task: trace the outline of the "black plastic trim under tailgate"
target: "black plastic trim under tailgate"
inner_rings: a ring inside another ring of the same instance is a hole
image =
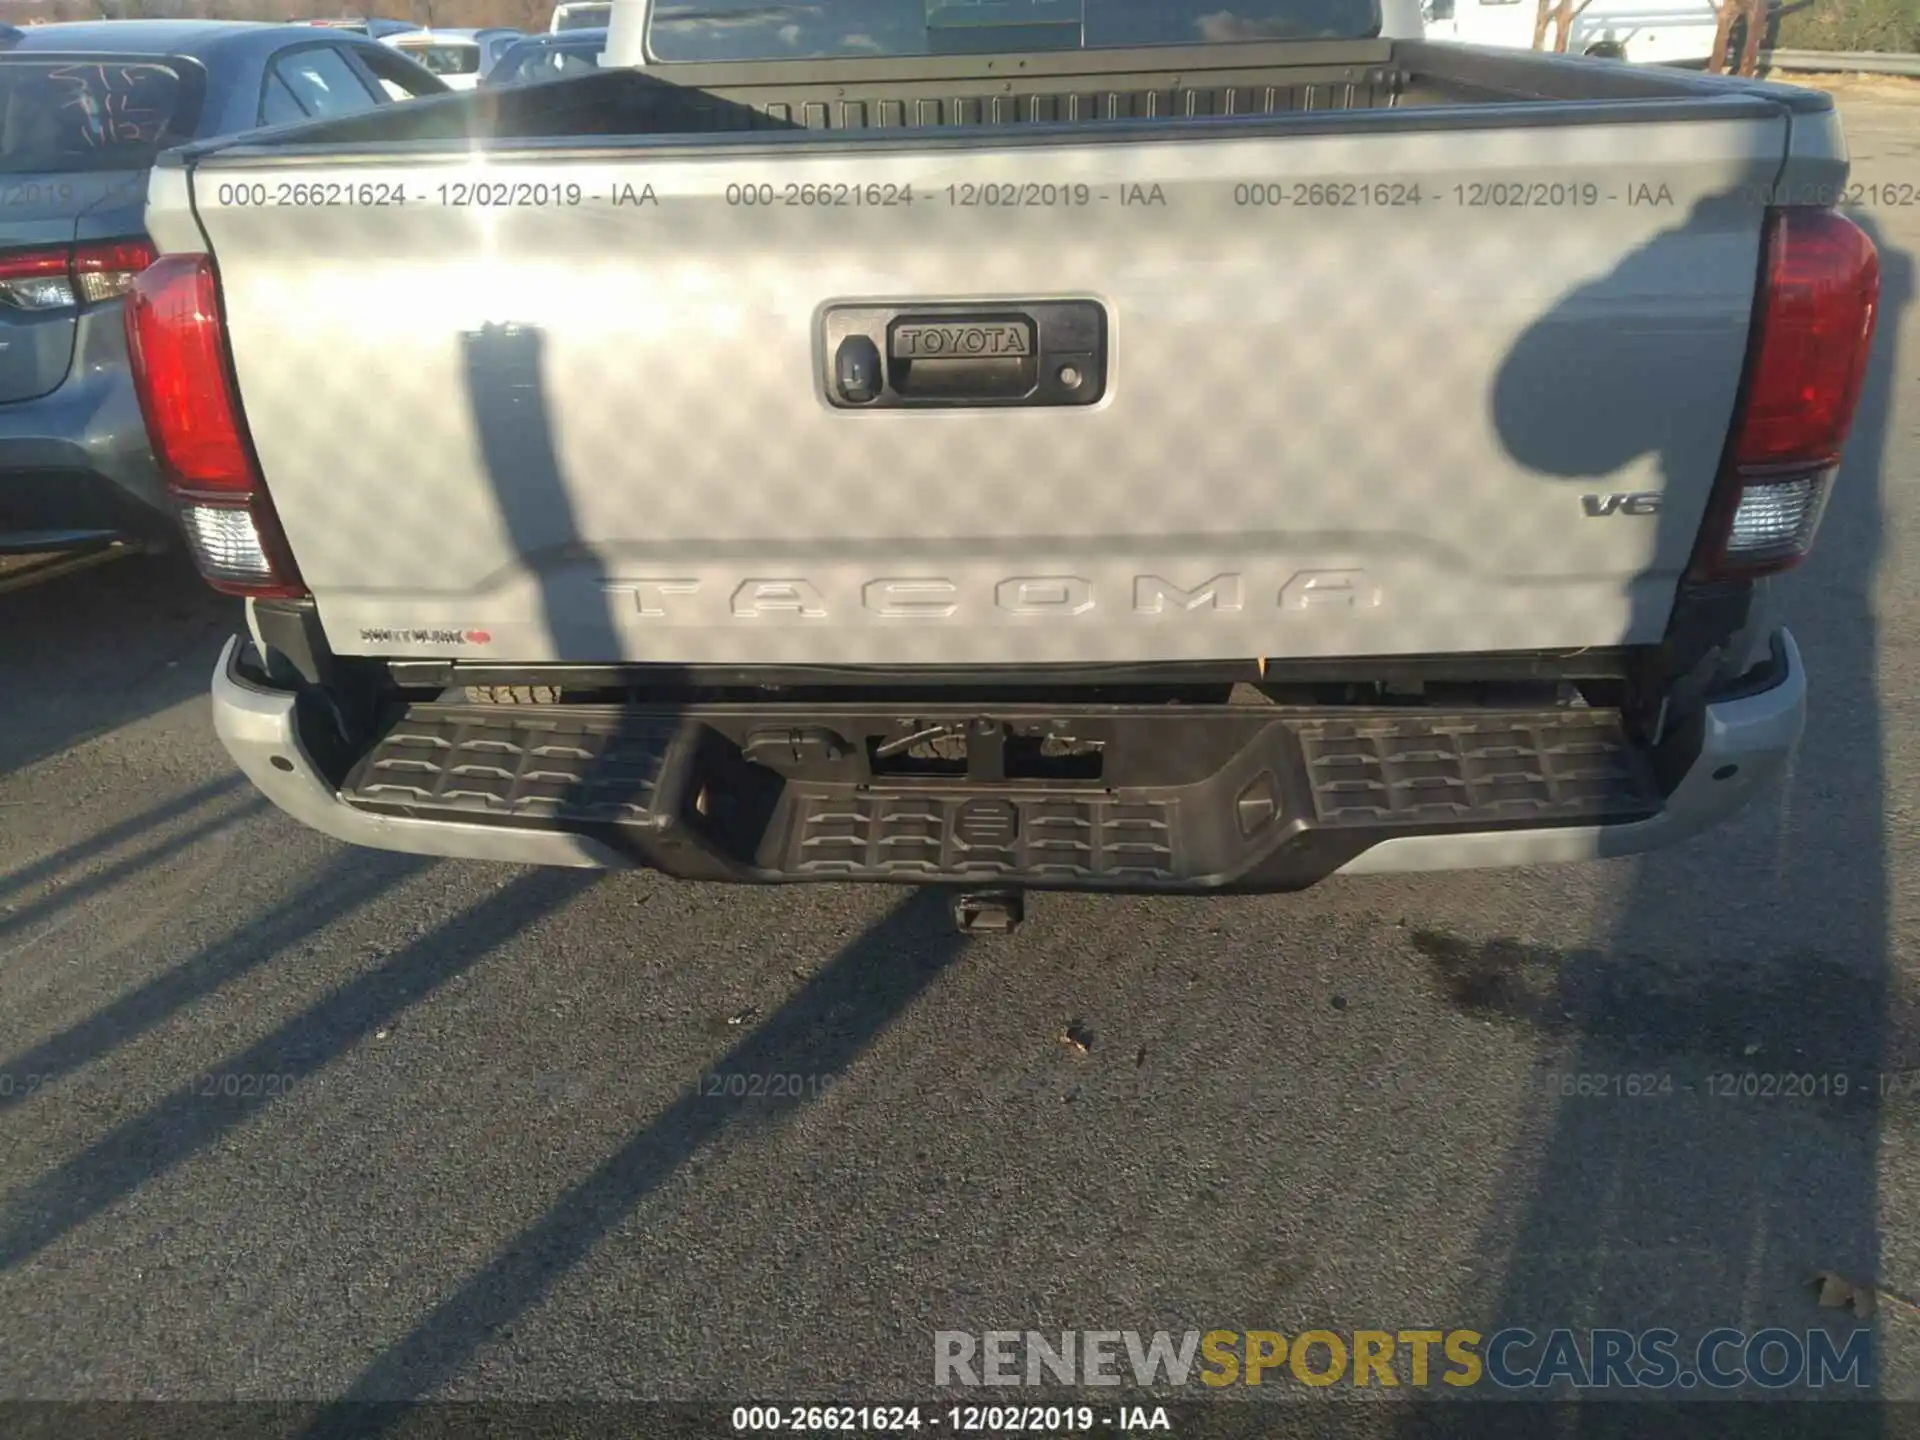
[[[854,706],[764,707],[497,706],[433,703],[409,707],[347,774],[341,797],[356,808],[417,818],[565,831],[598,838],[669,874],[747,882],[850,881],[1142,891],[1289,890],[1312,884],[1379,841],[1397,836],[1627,822],[1658,814],[1663,799],[1647,754],[1628,739],[1617,711],[1585,708],[1439,711],[1422,707],[1304,710],[1241,706],[1004,706],[989,715],[935,704],[905,714]]]

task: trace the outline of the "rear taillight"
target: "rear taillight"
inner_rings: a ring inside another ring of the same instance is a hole
[[[160,258],[132,282],[124,315],[134,384],[153,448],[173,494],[195,561],[210,584],[228,593],[261,597],[285,597],[305,594],[258,470],[238,409],[211,258],[174,254]]]
[[[1768,212],[1764,266],[1743,390],[1724,466],[1708,511],[1693,568],[1695,579],[1738,578],[1788,569],[1808,553],[1817,532],[1855,413],[1872,343],[1879,293],[1879,266],[1876,248],[1861,228],[1833,209],[1793,208]]]
[[[63,246],[59,250],[20,252],[0,256],[0,301],[24,311],[39,311],[69,308],[76,304],[70,271],[71,251]]]
[[[155,262],[156,256],[152,246],[142,240],[113,242],[75,247],[72,264],[73,282],[79,298],[86,303],[98,303],[125,295],[136,278]]]
[[[154,250],[144,239],[98,242],[0,255],[0,302],[28,312],[61,310],[110,300],[125,294],[135,277],[154,262]]]

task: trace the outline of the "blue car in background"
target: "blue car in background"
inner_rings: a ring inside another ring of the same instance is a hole
[[[154,253],[143,229],[149,167],[162,150],[189,141],[320,117],[338,116],[448,90],[437,77],[393,49],[365,35],[330,27],[211,21],[131,20],[0,28],[0,554],[69,554],[117,546],[158,549],[172,546],[178,531],[129,377],[120,298]]]
[[[480,88],[488,89],[539,82],[592,71],[597,68],[599,55],[606,49],[607,28],[569,30],[526,37],[507,47],[480,83]]]

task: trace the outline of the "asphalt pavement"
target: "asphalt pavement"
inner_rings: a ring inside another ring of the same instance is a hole
[[[1039,897],[1012,938],[958,942],[939,903],[882,889],[721,887],[427,861],[344,848],[258,803],[212,735],[204,687],[238,612],[173,561],[131,561],[0,599],[0,1395],[47,1398],[881,1398],[929,1394],[935,1331],[1583,1327],[1852,1327],[1810,1284],[1822,1270],[1887,1293],[1872,1315],[1882,1393],[1920,1398],[1920,1233],[1920,842],[1914,798],[1920,766],[1920,200],[1862,208],[1882,247],[1887,305],[1861,419],[1814,560],[1789,582],[1788,609],[1812,678],[1813,714],[1789,783],[1716,832],[1658,856],[1548,869],[1330,882],[1298,896],[1222,901]],[[1844,99],[1858,182],[1920,183],[1920,99],[1876,86]]]

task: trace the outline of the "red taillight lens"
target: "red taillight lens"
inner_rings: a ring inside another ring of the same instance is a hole
[[[100,242],[0,255],[0,301],[29,312],[67,309],[83,303],[99,303],[125,294],[133,279],[154,260],[154,251],[146,241],[137,239]]]
[[[1870,349],[1879,289],[1879,260],[1872,242],[1857,225],[1833,210],[1789,209],[1772,213],[1766,288],[1751,379],[1734,445],[1734,464],[1746,466],[1837,461],[1852,420]]]
[[[56,250],[41,250],[0,254],[0,299],[21,309],[32,310],[55,308],[73,304],[69,275],[70,251],[64,247]]]
[[[1871,349],[1881,285],[1877,252],[1866,232],[1835,210],[1796,208],[1768,212],[1765,261],[1743,395],[1693,571],[1699,579],[1763,574],[1792,567],[1810,551],[1856,410]]]
[[[198,565],[209,583],[228,593],[258,596],[295,596],[305,594],[257,469],[236,402],[211,258],[203,256],[163,256],[132,281],[124,320],[134,385],[156,457],[174,495]]]
[[[65,274],[70,262],[70,253],[65,247],[53,250],[18,251],[0,254],[0,280],[36,277],[48,274]]]
[[[156,455],[175,488],[195,492],[223,492],[239,498],[249,498],[257,486],[257,475],[237,423],[211,261],[204,256],[164,256],[138,278],[130,290],[126,313],[128,344],[136,388]]]

